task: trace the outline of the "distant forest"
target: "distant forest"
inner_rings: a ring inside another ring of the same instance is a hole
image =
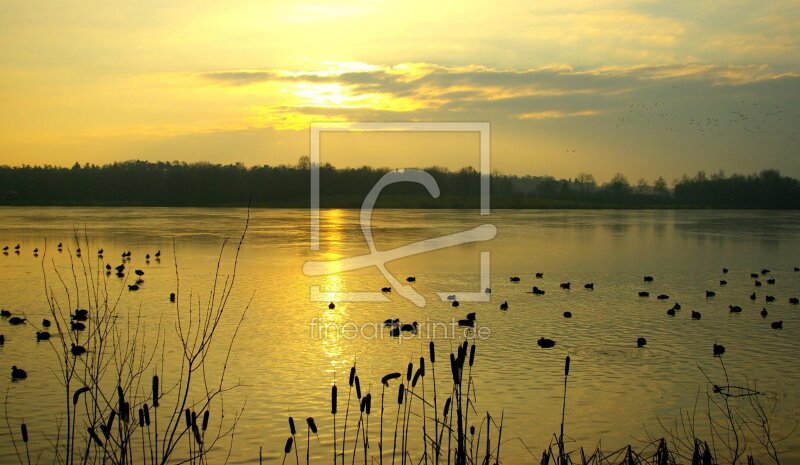
[[[308,207],[310,194],[310,162],[303,156],[295,166],[259,166],[247,167],[242,164],[224,165],[204,163],[130,161],[99,166],[76,164],[70,168],[50,166],[0,166],[0,205],[153,206],[243,206],[249,203],[257,207]],[[575,178],[559,180],[549,176],[521,176],[493,173],[490,178],[492,208],[723,208],[800,209],[800,180],[783,176],[776,170],[765,170],[757,174],[726,176],[723,172],[708,176],[704,172],[674,180],[670,186],[661,176],[651,183],[643,178],[632,184],[621,172],[600,186],[591,174],[579,173]],[[432,199],[421,185],[410,183],[394,184],[385,189],[378,202],[377,207],[452,208],[479,208],[480,174],[470,167],[455,171],[434,167],[424,169],[437,180],[442,194],[439,199]],[[321,207],[359,208],[366,194],[389,169],[365,167],[340,169],[325,165],[320,167]]]

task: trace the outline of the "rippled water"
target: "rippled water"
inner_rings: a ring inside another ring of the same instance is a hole
[[[316,452],[327,461],[331,449],[329,391],[334,376],[343,387],[350,366],[356,362],[364,388],[380,392],[380,378],[427,354],[427,332],[413,339],[391,339],[384,330],[351,339],[334,332],[322,337],[313,325],[354,323],[361,326],[392,318],[429,324],[448,321],[474,311],[488,337],[478,341],[477,360],[473,370],[478,401],[476,417],[486,411],[505,416],[503,455],[509,463],[534,462],[525,445],[538,456],[560,426],[564,356],[571,354],[566,433],[576,446],[616,448],[663,433],[658,419],[671,422],[698,400],[701,420],[709,387],[701,368],[717,383],[722,383],[720,364],[710,350],[714,342],[726,345],[725,364],[737,385],[748,381],[778,400],[774,423],[776,436],[790,435],[779,447],[787,461],[800,461],[800,440],[792,428],[800,414],[800,307],[788,304],[789,297],[800,296],[800,245],[800,212],[745,211],[495,211],[483,218],[473,211],[383,210],[374,212],[373,233],[379,251],[489,223],[497,227],[496,239],[435,251],[390,262],[387,267],[396,277],[416,276],[415,288],[426,297],[427,306],[420,308],[393,292],[390,302],[344,302],[341,293],[377,291],[388,283],[375,268],[318,277],[306,277],[301,270],[305,260],[329,260],[368,253],[356,210],[323,211],[319,253],[309,249],[309,218],[306,210],[254,210],[240,258],[234,291],[220,335],[229,336],[246,301],[253,299],[228,364],[227,379],[241,386],[225,395],[226,408],[244,407],[230,463],[257,463],[259,446],[268,462],[280,461],[288,429],[285,417],[316,417],[320,432]],[[176,288],[175,258],[180,272],[181,295],[207,298],[223,238],[240,235],[247,211],[241,209],[89,208],[0,208],[0,246],[21,244],[21,252],[0,256],[0,306],[37,322],[47,315],[43,267],[52,286],[57,282],[52,267],[67,273],[70,251],[57,252],[56,242],[75,248],[73,235],[88,236],[91,252],[82,256],[96,267],[95,248],[106,250],[104,263],[119,264],[121,251],[132,251],[129,267],[146,271],[140,292],[121,291],[122,318],[142,312],[151,327],[161,318],[169,347],[174,346],[174,307],[166,296]],[[8,394],[10,423],[27,422],[34,446],[41,447],[63,404],[55,374],[58,363],[48,345],[34,342],[32,326],[13,327],[0,320],[6,343],[0,349],[5,374],[16,364],[28,370],[29,378],[18,383],[0,375],[0,390]],[[491,251],[491,302],[464,302],[456,310],[434,292],[479,292],[480,251]],[[0,433],[0,463],[17,460],[5,427]],[[768,268],[777,284],[755,288],[750,273]],[[331,294],[337,308],[309,300],[313,284]],[[442,359],[463,337],[448,340],[439,334],[436,343]],[[540,349],[535,341],[542,336],[558,341],[554,349]],[[144,254],[162,250],[161,261],[144,262]],[[112,274],[108,288],[118,293],[124,284]],[[665,313],[677,301],[683,307],[674,318]],[[547,291],[542,297],[527,293],[534,284]],[[770,329],[770,321],[783,320],[783,331]],[[637,349],[636,337],[647,337],[647,347]],[[231,253],[224,256],[223,271],[230,271]],[[702,320],[690,320],[691,310],[701,311]],[[742,313],[729,313],[728,305],[741,305]],[[211,366],[220,367],[223,353],[218,353]],[[497,308],[504,300],[510,303],[507,312]],[[559,283],[570,281],[572,289],[559,289]],[[643,275],[654,275],[654,283],[644,283]],[[642,289],[651,292],[650,298],[637,297]],[[776,296],[775,302],[765,303],[765,295]],[[718,292],[707,300],[705,290]],[[594,291],[582,286],[593,281]],[[767,307],[767,319],[758,314]],[[561,317],[569,309],[572,319]]]

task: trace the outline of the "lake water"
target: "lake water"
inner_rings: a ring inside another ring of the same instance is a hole
[[[307,260],[331,260],[369,253],[356,210],[326,210],[321,213],[320,251],[310,250],[309,216],[306,210],[254,210],[240,255],[234,287],[219,329],[220,342],[230,336],[246,303],[252,299],[227,364],[226,383],[239,387],[225,393],[226,423],[242,408],[229,463],[258,463],[259,447],[266,463],[280,463],[288,431],[287,416],[316,418],[320,438],[311,437],[312,455],[320,464],[331,459],[330,387],[335,377],[339,389],[341,429],[349,368],[356,362],[363,389],[380,396],[380,378],[428,354],[429,333],[421,330],[417,338],[391,338],[383,328],[353,337],[340,332],[319,333],[319,324],[370,328],[390,317],[426,325],[459,319],[474,311],[482,332],[472,373],[477,400],[472,418],[504,415],[502,456],[506,463],[532,463],[549,443],[561,422],[564,357],[571,355],[565,430],[569,448],[598,446],[610,450],[665,435],[659,424],[674,425],[682,412],[697,406],[697,430],[706,435],[707,394],[714,396],[701,368],[715,384],[725,384],[720,363],[711,352],[715,342],[728,348],[723,358],[732,384],[758,386],[766,406],[777,400],[772,422],[774,438],[789,437],[777,445],[786,463],[800,461],[800,438],[794,428],[800,413],[800,307],[788,303],[800,294],[800,225],[800,212],[748,211],[495,211],[483,217],[472,211],[434,210],[375,210],[372,231],[379,251],[492,223],[497,229],[496,238],[402,258],[386,265],[404,284],[406,276],[416,276],[414,287],[427,300],[422,308],[392,291],[387,302],[347,302],[346,292],[378,292],[389,283],[375,267],[323,276],[304,276],[303,265]],[[126,290],[135,278],[97,275],[113,296],[119,295],[119,326],[140,320],[160,353],[145,370],[147,379],[157,371],[166,385],[176,380],[176,309],[167,296],[176,290],[176,260],[180,285],[179,308],[185,309],[189,299],[206,304],[223,238],[233,237],[222,261],[223,275],[231,272],[232,252],[245,223],[245,209],[91,208],[0,208],[0,246],[21,244],[20,252],[0,256],[0,307],[28,317],[29,325],[13,326],[0,320],[2,371],[0,390],[8,397],[8,417],[15,435],[22,420],[29,426],[32,454],[53,441],[55,420],[64,408],[64,392],[57,379],[59,361],[49,344],[35,342],[33,325],[48,315],[44,277],[57,295],[64,294],[55,270],[70,284],[76,233],[84,243],[82,260],[94,267],[120,264],[122,251],[133,252],[127,268],[144,270],[144,282],[137,293]],[[481,251],[490,251],[490,302],[462,302],[458,309],[435,294],[480,292]],[[465,337],[459,334],[436,334],[438,382],[447,387],[447,356]],[[0,431],[0,463],[17,461],[6,427]],[[208,355],[212,376],[221,370],[225,346],[218,344]],[[28,379],[10,382],[11,364],[27,369]],[[535,342],[542,336],[556,340],[555,348],[541,349]],[[772,270],[757,288],[749,273]],[[311,301],[311,286],[318,286],[327,301]],[[676,301],[683,307],[673,318],[665,313]],[[534,284],[547,292],[540,297],[529,293]],[[348,442],[357,429],[351,412]],[[388,424],[394,421],[394,383]],[[770,322],[783,320],[783,330],[771,329]],[[729,304],[742,306],[742,313],[729,313]],[[637,337],[646,337],[648,345],[637,349]],[[212,410],[212,426],[219,423],[219,410]],[[144,257],[161,250],[161,261]],[[701,320],[691,320],[692,310],[702,312]],[[156,341],[159,320],[165,338]],[[41,461],[49,464],[53,456],[46,451]],[[572,282],[571,290],[560,289],[561,282]],[[99,247],[105,250],[103,261],[95,256]],[[752,444],[752,453],[763,454],[759,445]],[[439,409],[446,396],[438,392]],[[507,300],[508,311],[497,308]],[[706,299],[705,290],[718,293]]]

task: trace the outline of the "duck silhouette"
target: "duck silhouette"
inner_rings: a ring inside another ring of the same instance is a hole
[[[476,314],[475,312],[471,312],[466,315],[466,319],[473,320],[473,321],[476,320]]]
[[[706,298],[714,297],[717,294],[714,291],[706,290],[705,293]]]
[[[336,306],[335,305],[333,302],[330,302],[328,306],[329,309],[335,309]]]
[[[728,284],[727,281],[723,280],[721,280],[720,279],[719,283],[722,287],[723,286]]]
[[[3,317],[9,317],[13,314],[11,312],[5,309],[1,309],[0,312],[0,316]]]
[[[505,301],[499,306],[500,310],[507,310],[509,307],[508,303],[509,302]]]
[[[382,292],[386,293],[391,292],[391,287],[383,287],[381,288],[381,292]]]
[[[776,321],[771,323],[771,328],[774,329],[783,329],[783,322],[782,320],[780,321]]]
[[[774,285],[776,282],[775,278],[771,278],[766,280],[767,284]]]
[[[88,351],[82,346],[73,343],[71,344],[71,348],[70,350],[73,356],[79,356],[84,354]]]
[[[585,290],[586,289],[594,289],[594,284],[592,283],[588,283],[584,285]]]
[[[536,278],[541,279],[544,277],[544,274],[540,272],[538,273],[536,273],[535,276]]]
[[[649,292],[645,291],[640,291],[638,294],[639,297],[649,297]]]
[[[669,299],[669,296],[665,294],[661,294],[657,296],[657,299],[664,300]]]
[[[762,312],[761,310],[760,314],[762,317],[766,317],[768,314],[768,312],[766,308],[762,308]]]
[[[563,289],[570,289],[571,284],[570,282],[566,282],[564,283],[560,283],[560,287]]]
[[[485,288],[484,292],[487,294],[490,294],[491,292],[491,288],[487,288],[489,287]]]
[[[756,294],[754,291],[749,297],[752,301],[756,300]]]
[[[654,280],[655,279],[651,276],[644,276],[643,281],[646,282],[653,282]]]
[[[451,304],[453,308],[454,307],[459,307],[460,303],[456,300],[453,300]]]
[[[765,297],[765,301],[768,302],[774,302],[776,297],[768,295],[766,296]]]
[[[722,268],[722,272],[724,273],[728,273],[729,270],[726,268]]]
[[[566,318],[572,318],[572,313],[570,311],[566,311],[563,313],[563,317]]]
[[[129,292],[130,291],[138,291],[140,288],[138,284],[134,284],[132,285],[128,285]]]
[[[400,325],[399,327],[400,331],[417,333],[416,332],[418,328],[418,324],[415,320],[411,323],[405,323]]]
[[[522,280],[519,277],[515,276],[511,277],[510,278],[510,282],[519,282]]]
[[[133,272],[138,276],[143,276],[144,274],[145,273],[141,270],[138,269]]]
[[[470,327],[474,327],[475,323],[475,320],[469,319],[462,319],[458,320],[458,326]]]
[[[667,314],[670,316],[675,316],[676,312],[674,308],[671,308],[667,310]]]
[[[415,282],[416,280],[417,279],[413,276],[411,276],[406,278],[407,282]]]
[[[545,293],[545,291],[541,289],[540,289],[536,286],[535,285],[532,289],[532,293],[536,295],[544,295]]]
[[[555,342],[554,340],[542,337],[538,339],[537,344],[538,345],[542,348],[550,348],[554,347],[556,343]]]
[[[732,313],[738,313],[742,312],[742,308],[740,306],[734,305],[729,305],[729,311]]]
[[[42,341],[50,339],[51,335],[49,332],[45,331],[39,332],[37,330],[36,335],[36,340],[38,341]]]
[[[399,319],[387,319],[383,322],[384,326],[395,326],[399,325]]]
[[[27,378],[27,372],[24,370],[14,365],[13,367],[12,365],[12,370],[11,374],[12,380],[16,380],[23,379]]]
[[[714,343],[713,346],[713,355],[716,356],[720,356],[725,353],[725,347],[722,345]]]
[[[86,329],[86,327],[84,323],[72,321],[71,323],[70,321],[70,326],[71,330],[76,331],[82,331]]]
[[[647,343],[647,342],[646,338],[642,337],[638,337],[637,340],[637,347],[644,347]]]
[[[700,313],[696,311],[692,311],[691,313],[691,317],[693,320],[697,320],[701,319],[702,316],[701,313]]]
[[[792,297],[790,298],[789,299],[789,303],[792,304],[797,305],[800,301],[797,297]]]
[[[25,323],[26,322],[26,318],[12,317],[8,320],[11,325],[20,325]]]

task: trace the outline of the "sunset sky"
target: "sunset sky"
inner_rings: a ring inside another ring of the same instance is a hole
[[[58,2],[36,0],[4,3],[0,29],[0,164],[103,163],[133,159],[258,164],[292,164],[308,153],[310,121],[489,121],[492,125],[492,168],[509,173],[573,177],[583,170],[604,181],[620,170],[631,179],[673,178],[700,170],[748,173],[774,167],[789,175],[800,177],[800,3],[792,0],[759,2],[629,1],[390,2],[368,1],[310,2],[233,1],[229,2],[95,1]],[[345,135],[323,139],[323,160],[339,166],[477,166],[477,146],[469,136],[432,137]]]

